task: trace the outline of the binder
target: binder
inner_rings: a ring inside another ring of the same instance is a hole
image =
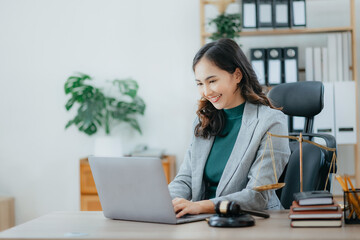
[[[342,33],[342,44],[343,50],[342,48],[343,58],[343,80],[346,81],[350,81],[350,65],[349,61],[350,57],[350,50],[349,37],[350,39],[349,33],[345,32],[346,33]]]
[[[267,52],[267,60],[268,80],[268,84],[270,85],[274,85],[283,83],[282,72],[282,63],[283,59],[282,48],[268,48],[266,52]]]
[[[273,20],[273,15],[272,11],[273,5],[273,0],[257,0],[257,26],[258,28],[263,27],[273,27],[272,18]]]
[[[329,75],[328,64],[328,49],[326,47],[322,47],[321,52],[322,69],[322,76],[323,82],[329,82],[329,78],[328,73]]]
[[[274,0],[273,3],[273,24],[275,28],[285,27],[289,27],[290,26],[289,15],[289,0]]]
[[[298,48],[296,47],[287,47],[283,49],[284,57],[284,82],[288,83],[293,82],[297,82],[298,80]]]
[[[343,74],[343,50],[342,37],[341,33],[336,33],[337,55],[337,81],[346,81],[342,78],[344,77]]]
[[[305,0],[290,0],[290,4],[291,26],[306,26],[306,4]]]
[[[317,81],[322,81],[322,70],[321,53],[321,48],[319,47],[315,47],[314,50],[313,54],[315,55],[313,56],[314,62],[314,80]]]
[[[261,85],[267,85],[266,76],[266,64],[265,66],[266,60],[266,49],[262,48],[253,48],[255,49],[250,49],[251,55],[250,59],[254,70],[257,76],[258,80]]]
[[[356,129],[357,128],[356,123],[356,100],[355,93],[356,89],[354,81],[348,81],[346,82],[335,82],[334,88],[335,104],[335,110],[336,136],[336,140],[338,144],[354,144],[357,142]]]
[[[314,79],[314,72],[313,55],[313,48],[311,47],[306,47],[305,52],[305,80],[308,81],[313,81]]]
[[[335,136],[335,108],[334,89],[334,83],[325,82],[324,84],[323,82],[324,88],[324,107],[322,111],[317,115],[315,116],[314,123],[314,132],[319,133],[324,133],[329,134]]]
[[[336,47],[337,49],[336,38],[336,34],[332,33],[334,34],[328,34],[327,39],[328,58],[328,74],[329,82],[333,82],[337,81],[337,57],[337,52]]]
[[[242,16],[243,28],[256,28],[257,26],[257,20],[256,13],[257,15],[256,4],[256,0],[243,0],[242,3]]]

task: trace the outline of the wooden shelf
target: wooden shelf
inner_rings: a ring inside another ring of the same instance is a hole
[[[203,0],[205,4],[218,4],[219,0]],[[237,0],[228,0],[228,2],[233,3],[237,2],[235,1]],[[223,2],[226,2],[226,0],[225,1],[223,0]],[[221,0],[220,1],[221,3]]]
[[[240,37],[249,36],[264,36],[281,35],[285,35],[306,34],[318,34],[325,33],[346,32],[352,32],[354,28],[350,27],[329,27],[327,28],[315,28],[283,29],[259,30],[258,29],[250,30],[247,29],[241,32],[240,33]],[[204,32],[201,36],[206,38],[211,36],[211,33]]]

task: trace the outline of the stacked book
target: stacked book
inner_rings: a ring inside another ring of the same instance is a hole
[[[342,211],[339,205],[333,199],[332,194],[327,191],[309,191],[307,192],[303,192],[295,193],[294,196],[295,200],[294,200],[290,209],[289,217],[291,220],[291,227],[342,227]]]

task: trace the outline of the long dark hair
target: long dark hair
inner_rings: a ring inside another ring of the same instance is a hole
[[[219,68],[228,72],[228,73],[233,74],[238,67],[242,74],[242,79],[238,85],[238,87],[243,98],[247,101],[251,103],[264,105],[275,108],[271,103],[264,93],[255,73],[251,65],[243,52],[237,43],[230,39],[220,39],[220,40],[206,44],[198,51],[193,60],[193,72],[197,64],[203,57],[212,62]],[[199,118],[199,122],[195,128],[195,137],[209,138],[212,136],[216,136],[220,135],[225,125],[225,117],[223,111],[217,109],[207,100],[202,98],[199,102],[198,109],[196,113]]]

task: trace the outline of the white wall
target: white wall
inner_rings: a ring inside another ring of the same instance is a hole
[[[16,202],[16,223],[18,224],[52,211],[79,209],[79,159],[92,153],[94,138],[80,133],[73,127],[65,131],[64,126],[73,115],[65,111],[64,106],[68,98],[63,91],[63,85],[67,77],[78,71],[90,74],[100,82],[117,78],[132,77],[138,81],[140,86],[139,94],[143,97],[147,105],[146,115],[140,120],[144,135],[131,135],[126,125],[119,126],[114,133],[125,138],[124,145],[126,151],[130,151],[136,144],[143,143],[148,144],[152,147],[165,148],[168,153],[176,155],[180,164],[191,135],[191,125],[195,114],[197,94],[191,67],[192,58],[200,46],[199,1],[195,0],[129,0],[0,0],[0,194],[15,196]],[[321,12],[323,8],[316,5],[311,11],[313,23],[321,26],[329,21],[338,22],[330,18],[323,22],[324,14],[314,14],[315,10]],[[263,43],[263,38],[255,39],[245,41]],[[357,9],[360,9],[360,0],[356,0]],[[359,57],[360,55],[360,44],[357,40]],[[308,1],[317,3],[322,1]]]
[[[77,71],[88,73],[100,81],[117,78],[132,77],[138,81],[140,86],[139,95],[143,97],[147,105],[146,116],[140,119],[143,132],[142,136],[136,133],[132,137],[126,132],[125,151],[130,151],[137,143],[144,143],[154,147],[162,148],[182,159],[191,134],[190,130],[194,116],[197,94],[191,67],[192,58],[200,45],[198,17],[198,3],[192,0],[180,1],[158,0],[154,1],[138,0],[129,1],[71,0],[63,1],[34,0],[28,1],[0,0],[0,107],[1,111],[0,126],[0,193],[14,196],[16,200],[16,224],[20,223],[54,210],[79,210],[79,159],[92,153],[94,139],[79,132],[74,128],[64,131],[64,125],[74,115],[66,112],[64,106],[68,97],[64,95],[63,86],[68,76]],[[114,130],[120,135],[126,125]]]

